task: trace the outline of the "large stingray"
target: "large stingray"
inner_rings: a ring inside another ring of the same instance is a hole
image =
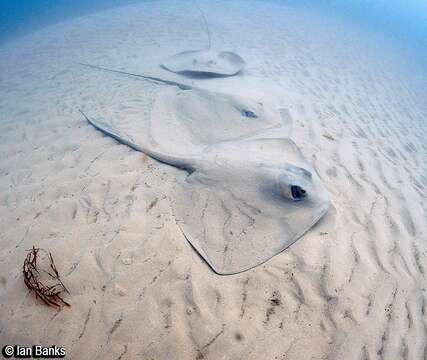
[[[187,175],[178,183],[171,200],[172,206],[177,223],[187,239],[214,271],[220,274],[231,274],[241,272],[264,262],[289,246],[314,225],[326,212],[329,206],[328,194],[316,173],[306,161],[295,143],[284,136],[286,129],[278,113],[270,112],[262,104],[229,95],[214,93],[182,84],[166,81],[164,92],[157,100],[150,120],[137,124],[128,123],[125,118],[115,119],[114,124],[108,124],[81,111],[88,122],[103,133],[136,150],[140,151],[161,162],[185,171]],[[288,118],[286,111],[282,111],[283,118]],[[150,80],[154,78],[139,76]],[[155,78],[159,83],[163,80]]]
[[[245,66],[245,61],[236,53],[229,51],[215,51],[211,49],[211,35],[207,21],[204,14],[196,3],[194,4],[199,11],[204,21],[205,30],[208,37],[208,45],[205,49],[184,51],[174,55],[165,60],[161,66],[166,69],[172,72],[191,77],[219,77],[232,76],[242,71]]]

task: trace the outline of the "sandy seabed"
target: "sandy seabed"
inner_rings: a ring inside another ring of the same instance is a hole
[[[165,58],[178,52],[206,46],[206,36],[199,11],[189,2],[159,1],[129,6],[63,22],[0,47],[0,344],[35,344],[64,346],[70,359],[423,359],[427,356],[426,337],[427,205],[427,107],[427,76],[405,57],[406,52],[375,35],[298,10],[271,3],[226,1],[199,2],[208,19],[214,49],[235,51],[249,64],[243,74],[228,79],[186,80],[157,67]],[[240,275],[217,276],[189,245],[176,224],[170,206],[173,186],[182,173],[121,145],[91,128],[78,112],[79,108],[96,110],[106,116],[126,116],[130,121],[150,111],[157,87],[138,80],[90,70],[74,64],[79,61],[162,77],[220,91],[268,100],[289,109],[293,119],[292,137],[318,172],[331,195],[333,207],[325,218],[291,247],[264,264]],[[58,311],[43,305],[24,287],[21,268],[26,252],[33,244],[51,250],[71,296],[66,297],[72,306]]]

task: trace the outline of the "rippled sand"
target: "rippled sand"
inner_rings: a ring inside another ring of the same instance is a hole
[[[216,276],[188,244],[175,223],[169,203],[172,187],[182,173],[114,142],[90,127],[78,113],[78,108],[96,109],[106,116],[125,116],[130,120],[149,114],[158,88],[145,82],[82,68],[73,62],[82,61],[179,80],[180,76],[162,71],[157,65],[176,52],[205,46],[206,37],[199,12],[189,3],[159,2],[131,6],[68,21],[0,47],[0,343],[63,345],[71,359],[423,359],[426,355],[426,315],[427,151],[427,78],[405,52],[373,34],[283,6],[258,2],[249,7],[246,2],[201,2],[211,28],[213,47],[237,52],[248,64],[244,74],[235,78],[188,81],[198,86],[272,101],[289,108],[293,121],[292,137],[315,167],[332,196],[333,208],[317,226],[284,252],[253,270],[234,276]],[[73,307],[59,311],[44,306],[26,290],[20,271],[26,252],[33,244],[50,249],[72,295],[67,298]]]

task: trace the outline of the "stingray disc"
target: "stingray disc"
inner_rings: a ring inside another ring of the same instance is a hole
[[[236,74],[244,68],[245,62],[241,57],[233,52],[227,51],[216,52],[210,51],[193,50],[191,51],[186,51],[176,54],[165,61],[162,66],[171,72],[190,75],[204,74],[214,76],[231,76]]]
[[[256,139],[226,143],[216,150],[216,163],[208,163],[177,184],[171,202],[177,222],[186,238],[217,274],[234,274],[247,270],[263,263],[284,250],[306,233],[328,210],[330,203],[328,192],[312,167],[307,163],[296,145],[290,139]],[[307,192],[307,196],[301,201],[292,200],[285,196],[284,186],[295,183],[302,186]],[[290,169],[299,169],[289,182]]]
[[[200,89],[196,89],[184,91],[174,88],[170,88],[162,90],[162,96],[157,96],[153,106],[150,120],[145,122],[144,128],[140,129],[142,133],[149,133],[151,137],[159,146],[159,150],[167,150],[179,154],[195,154],[201,146],[212,145],[224,141],[229,141],[251,137],[270,129],[275,129],[287,131],[286,124],[282,124],[282,118],[279,112],[265,104],[252,100],[233,95],[218,93]]]

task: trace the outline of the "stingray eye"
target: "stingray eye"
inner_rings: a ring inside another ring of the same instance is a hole
[[[242,116],[244,116],[250,118],[256,118],[258,117],[253,111],[245,109],[242,109],[241,112]]]
[[[306,197],[307,193],[306,190],[305,190],[299,186],[295,185],[292,185],[291,188],[291,193],[294,200],[301,200]]]

